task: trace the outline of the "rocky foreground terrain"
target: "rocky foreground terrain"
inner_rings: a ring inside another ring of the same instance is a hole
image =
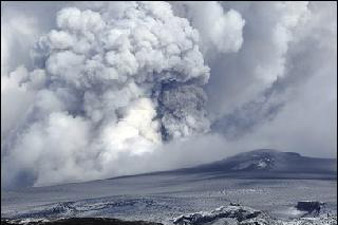
[[[198,212],[182,215],[172,220],[172,224],[179,225],[337,225],[337,215],[331,215],[327,213],[321,213],[320,208],[320,203],[314,202],[303,202],[297,204],[297,208],[302,206],[302,214],[297,218],[291,220],[285,221],[273,218],[263,211],[235,204],[231,204],[227,206],[222,206],[209,212]],[[32,225],[79,225],[77,224],[86,225],[161,225],[161,223],[138,221],[125,221],[117,219],[107,218],[70,218],[66,219],[62,219],[53,221],[43,220],[30,221],[20,220],[2,220],[0,225],[17,225],[21,224]]]
[[[183,215],[177,218],[173,222],[174,224],[183,225],[204,225],[208,224],[217,225],[280,225],[337,225],[337,215],[331,215],[327,214],[322,216],[319,211],[316,211],[315,205],[312,201],[306,204],[309,205],[308,211],[303,211],[303,215],[299,218],[288,221],[282,221],[271,217],[265,212],[248,207],[242,206],[236,204],[232,204],[228,206],[223,206],[216,209],[210,212],[202,212],[192,213],[187,215]]]

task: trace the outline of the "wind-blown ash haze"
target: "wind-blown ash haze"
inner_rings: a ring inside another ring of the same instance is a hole
[[[238,152],[259,148],[269,148],[302,153],[307,156],[326,157],[336,157],[337,133],[337,2],[53,2],[1,2],[1,177],[4,188],[13,188],[27,186],[40,186],[107,178],[115,176],[190,166],[220,159]]]

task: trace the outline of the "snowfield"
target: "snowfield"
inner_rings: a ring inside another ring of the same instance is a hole
[[[209,212],[221,206],[225,206],[233,202],[262,211],[271,217],[278,220],[289,221],[289,224],[323,224],[303,219],[299,221],[295,220],[305,214],[298,211],[295,207],[298,201],[321,201],[326,203],[324,208],[323,215],[336,215],[337,201],[335,180],[303,180],[267,179],[263,180],[251,179],[219,179],[207,175],[203,177],[190,175],[172,176],[155,176],[131,177],[78,184],[72,184],[50,187],[32,188],[18,192],[2,192],[1,218],[18,219],[46,219],[50,220],[74,217],[108,217],[129,220],[143,220],[171,224],[180,216],[202,211]]]

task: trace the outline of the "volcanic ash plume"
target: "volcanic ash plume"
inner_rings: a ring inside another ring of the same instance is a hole
[[[20,77],[20,82],[27,92],[33,95],[32,104],[21,123],[16,126],[16,132],[4,136],[5,160],[5,168],[12,173],[6,181],[11,182],[26,173],[25,177],[32,176],[36,186],[40,185],[77,180],[86,180],[118,174],[120,169],[114,164],[121,154],[137,155],[153,151],[165,141],[208,131],[209,127],[205,109],[206,96],[202,87],[209,79],[209,68],[204,65],[204,60],[198,46],[198,32],[190,26],[186,19],[174,16],[170,4],[161,2],[104,4],[96,9],[88,10],[81,10],[77,8],[65,8],[58,12],[56,20],[57,28],[39,39],[35,49],[34,60],[38,68],[31,72],[25,71]],[[15,167],[11,168],[11,162],[15,162]],[[120,10],[116,12],[117,5]]]

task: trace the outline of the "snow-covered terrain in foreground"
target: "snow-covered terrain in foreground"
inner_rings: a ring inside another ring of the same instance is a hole
[[[171,223],[178,225],[202,225],[206,224],[213,225],[217,225],[221,224],[226,225],[312,225],[332,225],[337,224],[337,216],[326,212],[326,214],[320,213],[316,215],[311,215],[302,211],[298,212],[303,215],[301,217],[292,219],[287,221],[273,218],[265,212],[248,207],[242,206],[238,204],[231,204],[227,206],[222,206],[209,212],[199,212],[182,215],[174,219]],[[75,224],[70,222],[69,219],[49,221],[48,219],[18,219],[16,220],[7,220],[5,225],[12,224],[46,225],[50,224],[53,225],[60,224]],[[86,224],[100,224],[100,221],[96,221],[92,218],[82,218]],[[121,221],[103,221],[107,224],[122,224]],[[140,224],[145,225],[145,223],[135,221],[135,224]]]
[[[272,157],[275,163],[270,165],[266,174],[261,174],[262,168],[257,166],[259,173],[246,172],[241,174],[222,172],[217,168],[217,172],[210,169],[184,170],[123,177],[75,184],[68,184],[56,186],[29,188],[13,191],[2,191],[1,202],[1,218],[7,218],[25,220],[35,220],[44,219],[51,220],[74,217],[107,217],[128,220],[139,220],[159,222],[166,224],[173,224],[178,218],[200,212],[211,213],[222,206],[226,210],[242,207],[249,211],[254,210],[261,211],[260,215],[266,215],[270,222],[260,224],[271,224],[283,221],[287,224],[336,224],[337,196],[336,192],[337,184],[336,178],[331,176],[327,177],[325,172],[321,172],[324,179],[318,179],[318,173],[313,174],[305,171],[292,176],[284,172],[275,173],[271,166],[278,164],[278,160]],[[325,203],[319,215],[310,215],[306,218],[298,219],[305,214],[294,207],[301,201],[316,201]],[[218,224],[227,224],[216,220],[211,222]],[[243,224],[251,224],[244,221],[234,221]],[[260,165],[260,161],[256,156],[255,161]],[[232,205],[230,203],[240,204],[240,206]],[[270,178],[275,174],[276,179]],[[243,161],[238,162],[243,165]]]

